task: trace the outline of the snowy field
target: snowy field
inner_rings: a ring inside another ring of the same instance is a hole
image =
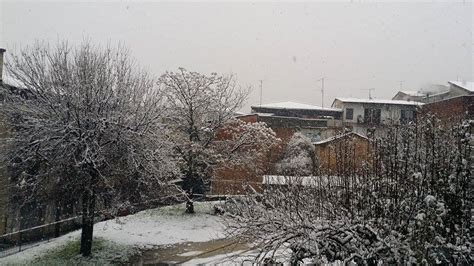
[[[152,249],[156,247],[189,242],[203,242],[223,238],[223,226],[219,221],[219,217],[212,215],[212,207],[216,202],[195,203],[196,215],[184,214],[185,206],[183,204],[147,210],[128,216],[113,220],[97,223],[94,227],[94,240],[96,245],[92,258],[86,260],[76,255],[72,258],[68,258],[68,254],[74,254],[78,253],[80,230],[72,232],[51,241],[16,254],[0,259],[0,265],[49,264],[62,264],[66,263],[83,264],[95,263],[102,264],[125,262],[131,257],[138,254],[143,250]]]

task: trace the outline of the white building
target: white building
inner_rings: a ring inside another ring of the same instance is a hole
[[[366,135],[368,127],[398,124],[415,119],[417,107],[422,105],[422,103],[412,101],[396,100],[368,99],[348,98],[336,98],[331,107],[342,109],[343,111],[342,121],[345,126],[352,127],[355,132]]]

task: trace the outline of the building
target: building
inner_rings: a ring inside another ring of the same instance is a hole
[[[418,108],[423,104],[419,102],[400,100],[369,99],[347,98],[336,98],[331,107],[341,109],[343,113],[342,120],[343,125],[362,135],[367,135],[367,129],[373,127],[380,127],[404,123],[415,119]]]
[[[256,106],[252,106],[250,115],[238,117],[244,121],[261,122],[265,122],[268,126],[274,130],[278,137],[284,141],[289,140],[294,133],[298,131],[309,137],[313,141],[317,141],[334,135],[336,130],[341,128],[342,124],[341,120],[342,116],[342,110],[337,108],[325,108],[313,105],[291,102],[280,102]]]
[[[458,123],[463,120],[474,120],[474,95],[463,95],[425,104],[424,104],[420,111],[420,116],[433,115],[440,119],[442,124],[448,127],[454,124]]]
[[[364,166],[368,163],[370,152],[370,142],[368,138],[363,135],[353,132],[346,133],[343,133],[327,139],[313,143],[315,147],[315,153],[316,159],[319,165],[320,174],[332,176],[353,176],[357,174],[361,174]]]
[[[474,82],[470,81],[449,81],[448,84],[450,85],[450,89],[449,89],[451,97],[460,96],[470,95],[474,95]]]
[[[430,114],[434,115],[441,120],[441,121],[445,126],[449,126],[459,122],[462,120],[470,120],[474,119],[474,82],[450,81],[447,83],[450,85],[449,90],[445,97],[439,98],[430,98],[431,100],[424,105],[420,112],[421,115],[426,115]]]
[[[413,101],[417,102],[421,102],[427,97],[427,93],[420,91],[400,91],[391,99],[394,100]]]
[[[7,209],[9,198],[9,179],[7,174],[7,170],[4,164],[3,165],[0,160],[0,235],[5,234],[7,225]],[[3,83],[3,56],[5,49],[0,48],[0,109],[2,104],[5,99],[5,93],[9,92],[10,86]],[[8,129],[6,123],[4,123],[4,118],[0,116],[0,152],[5,151],[5,141],[8,136]],[[1,153],[0,156],[1,159]]]
[[[334,108],[325,108],[313,105],[291,102],[280,102],[278,103],[273,103],[256,106],[251,106],[251,113],[258,113],[273,114],[274,116],[289,117],[295,117],[309,119],[341,119],[341,110]]]
[[[424,87],[417,91],[400,91],[391,99],[395,100],[416,101],[426,103],[430,103],[452,98],[454,97],[470,95],[474,94],[474,82],[458,81],[448,81],[448,86],[444,85],[435,84]]]

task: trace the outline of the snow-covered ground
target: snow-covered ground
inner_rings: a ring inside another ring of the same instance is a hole
[[[158,208],[144,211],[114,220],[106,221],[98,223],[94,226],[94,238],[104,240],[106,247],[102,250],[94,254],[97,260],[95,261],[100,263],[102,258],[106,260],[122,256],[130,256],[134,250],[143,249],[148,249],[159,246],[188,242],[203,242],[224,237],[223,232],[223,226],[219,221],[219,217],[211,215],[213,205],[217,202],[195,203],[195,208],[196,214],[192,215],[184,213],[185,208],[184,204]],[[28,264],[74,241],[78,241],[80,237],[80,230],[70,233],[38,246],[31,248],[19,253],[0,259],[0,265],[7,264]]]

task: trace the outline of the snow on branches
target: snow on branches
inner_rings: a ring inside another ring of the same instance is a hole
[[[190,72],[181,68],[176,72],[168,72],[161,76],[158,83],[165,93],[168,116],[168,124],[173,133],[172,137],[175,149],[180,157],[180,166],[183,177],[183,188],[190,193],[203,193],[210,177],[211,167],[215,162],[215,153],[211,146],[218,132],[226,123],[230,121],[246,99],[248,91],[240,88],[232,75],[226,76],[221,76],[214,73],[207,75],[200,74],[196,72]]]
[[[314,172],[316,167],[314,147],[310,139],[303,134],[297,131],[292,137],[288,143],[284,152],[283,158],[280,162],[276,164],[276,169],[278,173],[286,175],[299,176],[303,176],[312,175]]]
[[[52,47],[41,42],[22,50],[5,63],[8,74],[30,93],[28,99],[20,98],[6,102],[2,105],[1,112],[7,119],[7,125],[11,128],[9,152],[6,159],[12,169],[14,181],[22,188],[28,187],[28,194],[33,195],[57,193],[59,197],[72,198],[77,203],[82,202],[83,228],[83,237],[88,243],[81,243],[81,253],[89,256],[96,200],[110,202],[114,200],[120,190],[116,188],[125,183],[134,185],[129,187],[127,196],[138,196],[145,191],[164,187],[168,178],[175,172],[175,166],[171,156],[172,147],[163,124],[163,97],[154,80],[144,71],[138,68],[135,61],[131,59],[127,50],[122,47],[116,49],[99,47],[86,42],[77,47],[71,47],[65,42]]]
[[[470,236],[472,199],[472,121],[464,121],[451,128],[442,128],[434,117],[427,117],[415,123],[387,128],[380,137],[371,139],[368,160],[362,172],[348,169],[348,176],[314,176],[303,179],[289,175],[284,182],[266,185],[263,194],[245,196],[235,200],[227,213],[227,232],[232,236],[238,236],[261,252],[256,257],[257,262],[272,257],[284,250],[289,251],[291,263],[311,261],[317,263],[340,260],[360,263],[429,264],[441,263],[448,264],[472,264]],[[312,182],[302,182],[310,178]]]

